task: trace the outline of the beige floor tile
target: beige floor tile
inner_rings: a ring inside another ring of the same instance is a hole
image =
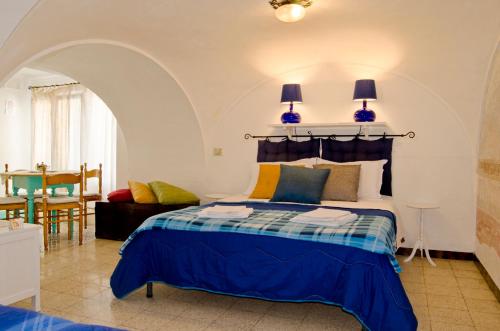
[[[421,283],[403,283],[405,290],[408,294],[411,293],[427,293],[425,284]]]
[[[462,294],[459,287],[450,287],[438,285],[430,284],[432,285],[426,284],[425,286],[427,295],[428,294],[442,295],[458,297],[462,297]]]
[[[244,311],[236,310],[232,309],[225,311],[215,323],[215,324],[224,326],[229,327],[239,328],[243,330],[247,330],[251,328],[256,325],[259,320],[265,316],[260,313]]]
[[[431,294],[427,296],[428,300],[429,309],[431,310],[434,308],[446,308],[460,310],[468,310],[467,306],[463,298],[459,297],[446,296],[442,295],[437,295]]]
[[[428,321],[430,320],[430,316],[428,307],[426,306],[417,306],[412,308],[416,317],[419,323],[421,322]]]
[[[431,321],[429,320],[419,320],[418,323],[417,331],[431,331],[432,329],[431,325]]]
[[[237,310],[247,311],[259,313],[266,313],[270,308],[273,304],[272,302],[263,300],[251,299],[239,299],[233,304],[232,309]]]
[[[491,290],[480,289],[462,288],[461,287],[461,292],[464,298],[476,299],[491,300],[497,300],[491,291]]]
[[[410,301],[413,307],[418,306],[427,306],[428,304],[427,295],[423,293],[407,293]]]
[[[276,316],[267,315],[260,319],[257,323],[253,328],[253,330],[260,331],[265,331],[269,330],[278,331],[289,331],[300,330],[302,320],[285,318],[276,317]]]
[[[297,320],[302,321],[305,317],[312,306],[306,304],[300,303],[274,303],[272,307],[268,310],[266,315],[293,320]]]
[[[427,267],[423,268],[425,277],[441,277],[445,278],[446,277],[450,278],[454,278],[454,272],[451,268],[437,268],[430,266],[432,267]]]
[[[191,304],[189,308],[177,316],[181,319],[202,321],[208,325],[217,320],[218,320],[227,309],[223,309],[204,304],[205,303],[200,303],[196,304]]]
[[[462,270],[477,271],[478,269],[474,261],[456,260],[451,260],[449,261],[452,268],[458,270]]]
[[[421,273],[407,273],[403,272],[400,274],[400,278],[403,283],[415,283],[424,284],[424,277],[423,272]]]
[[[465,300],[469,311],[475,311],[489,313],[500,314],[500,304],[498,301],[494,300],[484,300],[480,299],[466,298]]]
[[[453,269],[453,271],[456,277],[468,278],[477,279],[484,279],[480,272],[477,270],[467,270],[457,269]]]
[[[452,323],[462,325],[473,326],[472,319],[467,311],[450,309],[444,308],[433,308],[429,310],[429,314],[431,321],[437,322]]]
[[[460,288],[477,289],[482,289],[489,290],[489,288],[485,280],[481,278],[481,279],[468,278],[456,277],[458,284]]]
[[[427,285],[437,285],[441,287],[458,287],[458,283],[454,276],[452,275],[429,275],[427,273],[424,277],[425,283]]]
[[[471,311],[470,314],[474,323],[474,325],[478,327],[489,328],[496,327],[498,331],[500,324],[500,314],[495,314],[483,312]]]
[[[461,325],[448,323],[431,321],[432,331],[476,331],[475,327],[468,325]]]

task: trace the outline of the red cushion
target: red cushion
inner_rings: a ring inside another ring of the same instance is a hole
[[[134,201],[132,193],[129,189],[121,189],[108,193],[107,198],[109,202],[132,202]]]

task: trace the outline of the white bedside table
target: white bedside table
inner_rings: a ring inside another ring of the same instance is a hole
[[[420,228],[419,237],[415,244],[411,254],[404,262],[409,262],[413,259],[415,255],[417,250],[420,249],[421,258],[423,255],[425,249],[425,254],[428,261],[432,266],[437,266],[432,260],[430,256],[429,251],[425,243],[424,238],[424,222],[423,218],[424,210],[429,209],[435,209],[439,208],[439,205],[435,203],[408,203],[407,207],[415,209],[419,209],[420,213],[419,221],[420,223]]]

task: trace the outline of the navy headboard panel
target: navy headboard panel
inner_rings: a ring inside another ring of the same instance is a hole
[[[387,159],[388,161],[384,166],[383,181],[380,193],[384,195],[392,196],[392,176],[391,172],[392,160],[392,151],[393,139],[386,138],[382,138],[375,140],[367,140],[356,138],[349,141],[340,141],[329,139],[322,139],[322,159],[338,162],[369,161]]]
[[[289,161],[293,161],[305,158],[320,157],[320,139],[309,139],[311,140],[297,142],[292,140],[287,139],[280,142],[273,142],[266,140],[258,140],[258,149],[257,162],[268,162]]]

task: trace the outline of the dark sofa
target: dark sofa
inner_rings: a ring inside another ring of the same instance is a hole
[[[96,202],[95,209],[95,232],[96,238],[124,241],[138,227],[149,217],[155,215],[169,211],[181,209],[198,204],[163,205],[159,204],[139,204],[132,202]]]

